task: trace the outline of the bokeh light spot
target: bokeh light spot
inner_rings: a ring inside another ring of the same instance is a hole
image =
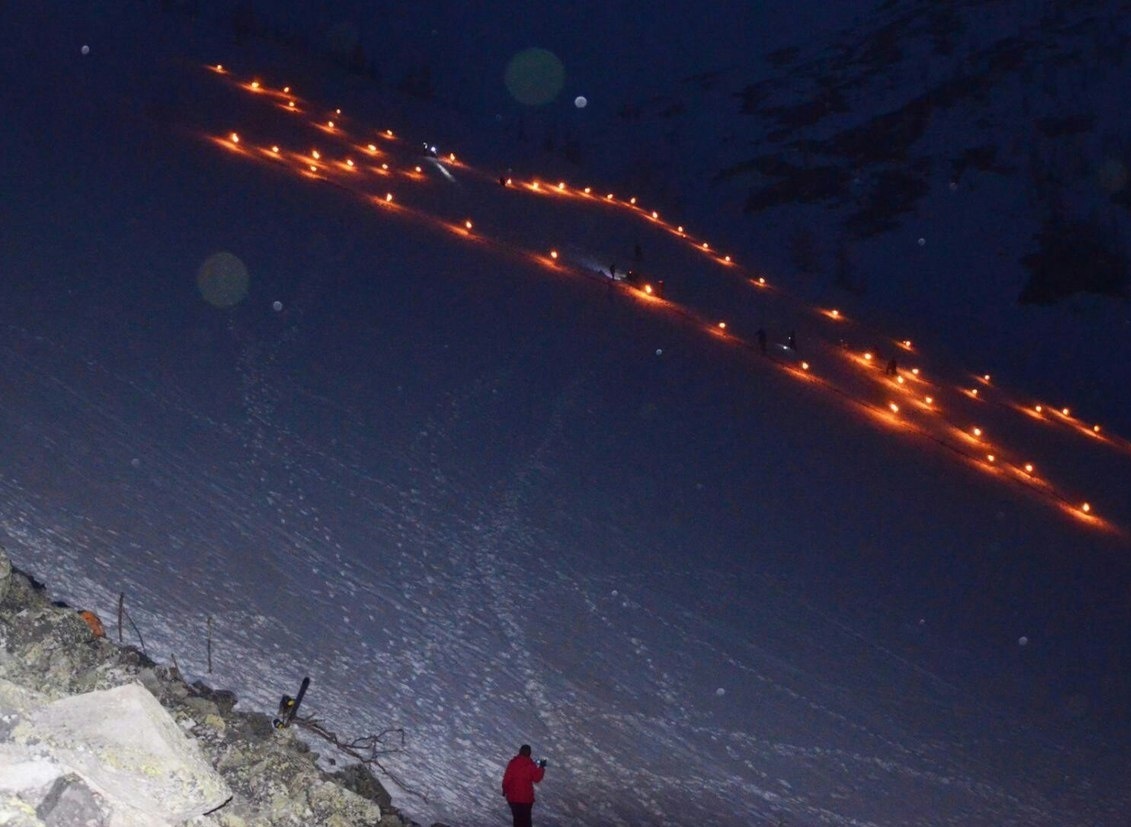
[[[221,251],[210,256],[202,263],[197,273],[197,285],[203,298],[209,303],[219,308],[229,308],[235,306],[245,298],[248,292],[249,278],[248,270],[240,258],[229,252]]]
[[[519,52],[508,62],[504,77],[505,85],[512,96],[521,103],[531,106],[543,105],[553,100],[564,86],[565,72],[563,64],[554,53],[544,48],[532,47]]]
[[[585,96],[580,95],[575,98],[574,103],[575,107],[579,109],[585,108],[589,102]]]

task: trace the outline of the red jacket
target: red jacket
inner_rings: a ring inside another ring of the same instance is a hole
[[[509,803],[526,804],[533,804],[535,800],[534,789],[534,784],[540,782],[544,777],[545,769],[537,765],[531,757],[520,754],[511,759],[506,768],[502,783],[503,794]]]

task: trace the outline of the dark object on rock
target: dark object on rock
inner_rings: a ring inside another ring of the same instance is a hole
[[[98,804],[94,794],[81,778],[73,774],[69,774],[57,778],[47,794],[35,809],[36,816],[44,823],[50,825],[96,825],[100,827],[106,824],[104,814]]]
[[[191,686],[195,696],[207,699],[216,705],[222,714],[227,714],[231,712],[235,706],[238,700],[235,694],[228,690],[219,690],[209,687],[201,681],[197,680]]]
[[[282,695],[278,711],[278,716],[273,722],[274,728],[279,729],[286,728],[295,718],[310,684],[310,677],[303,677],[298,694],[293,698],[287,695]]]
[[[384,787],[367,767],[361,764],[349,764],[331,776],[343,787],[362,797],[375,802],[385,811],[392,808],[392,798]]]

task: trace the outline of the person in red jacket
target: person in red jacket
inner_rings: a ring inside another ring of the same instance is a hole
[[[512,811],[514,827],[532,827],[532,808],[535,800],[534,785],[544,779],[546,763],[544,759],[536,763],[531,757],[531,747],[525,744],[520,747],[519,752],[507,765],[502,782],[502,791]]]

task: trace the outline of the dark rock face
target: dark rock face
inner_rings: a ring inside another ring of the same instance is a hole
[[[70,825],[81,825],[85,827],[101,827],[106,823],[100,806],[94,794],[78,776],[69,774],[56,779],[42,800],[35,809],[36,815],[47,827],[70,827]]]
[[[1011,218],[1032,231],[1032,244],[1010,237],[1011,258],[1027,269],[1030,279],[1018,297],[1020,304],[1052,305],[1079,294],[1122,300],[1128,296],[1131,274],[1125,210],[1131,207],[1127,129],[1096,102],[1116,99],[1129,56],[1126,4],[1101,0],[1062,4],[1029,4],[1007,1],[964,0],[943,4],[906,0],[888,0],[835,35],[770,53],[765,76],[737,87],[734,131],[752,147],[710,174],[715,184],[746,185],[744,212],[772,225],[778,209],[817,205],[835,221],[834,229],[848,244],[876,239],[903,227],[911,215],[929,221],[940,193],[1011,187],[1019,194]],[[992,207],[967,199],[969,209],[993,221]],[[1003,30],[984,22],[1009,11],[1011,26]]]
[[[1031,273],[1019,299],[1022,304],[1049,305],[1080,292],[1090,293],[1118,298],[1127,298],[1131,272],[1127,259],[1121,254],[1117,239],[1106,237],[1102,227],[1090,222],[1049,220],[1035,237],[1037,249],[1023,257],[1022,262]]]

